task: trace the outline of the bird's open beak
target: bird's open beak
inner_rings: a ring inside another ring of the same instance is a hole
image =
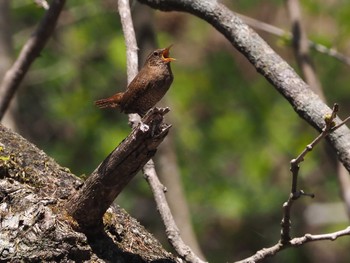
[[[162,59],[166,62],[170,62],[176,60],[175,58],[169,57],[169,51],[172,46],[171,44],[170,46],[164,49],[162,53]]]

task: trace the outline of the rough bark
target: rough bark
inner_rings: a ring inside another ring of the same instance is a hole
[[[104,230],[89,236],[75,230],[77,226],[76,221],[65,212],[64,205],[69,197],[77,192],[83,182],[72,174],[67,169],[60,166],[42,151],[17,134],[0,125],[0,257],[0,261],[23,262],[146,262],[175,262],[174,257],[162,248],[159,242],[122,209],[118,207],[110,207],[103,218]]]
[[[169,109],[162,109],[154,108],[142,119],[142,123],[133,129],[130,135],[109,155],[89,177],[84,184],[81,190],[70,199],[67,204],[67,210],[85,231],[93,232],[102,227],[102,216],[118,195],[135,175],[150,159],[155,153],[158,146],[167,134],[170,126],[163,123],[163,116]]]

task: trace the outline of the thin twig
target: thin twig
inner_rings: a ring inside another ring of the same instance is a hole
[[[331,114],[325,116],[325,126],[319,136],[313,140],[310,144],[308,144],[299,156],[292,160],[290,169],[292,173],[292,188],[288,200],[283,205],[283,217],[281,223],[281,237],[279,242],[275,245],[269,248],[265,248],[258,251],[252,256],[243,260],[236,262],[237,263],[259,262],[274,255],[280,251],[288,247],[296,247],[312,241],[327,240],[334,240],[341,236],[350,235],[350,226],[343,230],[327,234],[316,235],[306,234],[302,237],[292,238],[290,237],[291,223],[291,208],[295,201],[300,197],[304,195],[312,197],[315,195],[306,193],[302,190],[297,191],[297,181],[299,170],[299,164],[303,161],[306,154],[310,152],[319,142],[333,131],[346,123],[350,118],[350,116],[336,126],[334,120],[336,119],[339,108],[337,104],[334,104],[333,109]]]
[[[158,209],[166,229],[167,238],[178,254],[188,262],[199,263],[204,263],[183,241],[181,237],[177,226],[174,220],[164,194],[164,186],[160,183],[154,165],[152,158],[146,164],[143,168],[144,175],[152,190]],[[133,25],[131,15],[129,1],[127,0],[118,0],[118,8],[121,18],[124,36],[127,48],[127,64],[128,84],[137,75],[137,50],[136,39]],[[133,117],[129,115],[129,122],[136,123],[134,117],[138,115],[133,113]],[[136,59],[134,58],[136,53]]]
[[[313,66],[312,59],[309,53],[310,46],[307,37],[307,33],[303,25],[302,20],[301,9],[299,0],[286,0],[286,4],[289,14],[292,26],[293,38],[293,46],[294,52],[296,59],[306,81],[313,91],[314,90],[326,103],[326,99],[323,90],[322,86]],[[344,170],[341,163],[339,161],[337,164],[338,167],[337,172],[339,185],[344,202],[349,209],[350,205],[350,200],[346,194],[348,191],[350,184],[350,178],[341,174]],[[334,116],[336,113],[334,110],[333,112]]]
[[[288,41],[291,41],[293,37],[292,33],[288,31],[267,23],[261,21],[244,15],[236,13],[245,23],[254,28],[271,34],[285,39]],[[350,66],[350,57],[341,53],[335,49],[326,47],[326,46],[308,39],[308,43],[309,47],[322,54],[324,54],[334,58],[347,65]]]
[[[166,187],[163,186],[159,180],[155,170],[154,164],[152,160],[151,160],[144,166],[143,171],[145,178],[149,184],[153,193],[155,200],[157,204],[157,208],[160,214],[166,229],[166,234],[168,239],[170,243],[174,248],[177,253],[188,262],[197,263],[204,263],[191,249],[190,247],[185,244],[180,235],[180,232],[175,222],[165,197]]]
[[[312,60],[309,54],[309,45],[306,31],[303,25],[301,12],[300,7],[299,0],[286,0],[287,11],[288,11],[291,22],[292,40],[292,45],[296,60],[300,68],[306,82],[315,93],[319,95],[322,100],[325,101],[325,99],[321,85],[319,80],[315,72]]]
[[[339,110],[338,104],[334,104],[333,109],[331,114],[325,116],[325,125],[320,134],[309,144],[305,148],[296,158],[291,160],[290,165],[290,170],[292,174],[292,184],[291,191],[290,195],[288,199],[283,205],[283,217],[281,223],[281,238],[280,242],[283,244],[289,243],[291,238],[290,235],[291,223],[290,219],[291,215],[291,209],[294,202],[297,199],[301,196],[307,196],[314,197],[314,195],[306,193],[302,190],[297,190],[298,186],[298,178],[300,163],[304,161],[306,154],[313,150],[314,147],[324,138],[332,132],[335,126],[334,120],[336,119],[338,110]],[[342,121],[340,126],[337,125],[338,128],[346,122]]]
[[[5,113],[14,95],[32,63],[40,54],[43,49],[49,38],[52,34],[54,30],[59,16],[64,6],[65,0],[53,0],[48,10],[39,25],[37,29],[25,44],[20,53],[19,56],[11,68],[7,71],[3,80],[0,86],[0,121]]]
[[[350,225],[348,227],[342,230],[330,233],[317,235],[305,234],[304,236],[291,239],[288,244],[277,243],[277,244],[273,246],[268,248],[264,248],[258,251],[250,257],[240,261],[236,261],[235,263],[250,263],[255,262],[253,263],[261,262],[267,258],[272,256],[285,249],[289,247],[297,247],[305,244],[311,242],[325,240],[333,241],[340,237],[345,236],[350,236]]]

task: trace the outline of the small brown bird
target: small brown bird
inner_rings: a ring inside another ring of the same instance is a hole
[[[95,105],[100,108],[119,108],[121,112],[128,113],[138,113],[141,117],[150,109],[155,106],[156,103],[162,99],[162,98],[168,90],[173,80],[173,75],[170,66],[170,62],[176,59],[169,57],[169,50],[171,46],[168,47],[163,49],[158,49],[150,53],[147,58],[144,65],[136,76],[128,86],[125,92],[116,93],[116,94],[108,98],[95,101]]]

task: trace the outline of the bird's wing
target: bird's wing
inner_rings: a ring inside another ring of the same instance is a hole
[[[150,81],[146,78],[147,76],[140,71],[138,75],[132,80],[124,94],[122,103],[122,107],[124,108],[128,108],[128,106],[134,103],[138,98],[143,97],[147,90],[151,88],[152,85]]]

